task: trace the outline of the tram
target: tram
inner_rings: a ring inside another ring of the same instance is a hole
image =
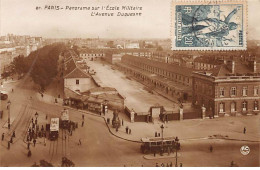
[[[60,116],[61,122],[61,128],[64,129],[68,129],[69,127],[69,111],[66,109],[64,109],[61,113],[61,118]]]
[[[140,149],[141,149],[141,152],[145,154],[152,153],[156,153],[161,152],[163,153],[168,152],[172,152],[180,150],[180,145],[179,140],[176,136],[176,138],[172,137],[160,138],[162,137],[156,137],[152,138],[142,138],[141,141],[143,142]]]
[[[59,118],[51,118],[50,129],[49,139],[52,140],[56,140],[58,138],[59,132]]]

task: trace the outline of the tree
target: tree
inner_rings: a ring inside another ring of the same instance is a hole
[[[18,57],[14,58],[13,62],[12,63],[14,66],[15,72],[19,75],[20,75],[27,72],[28,70],[28,66],[26,65],[26,61],[24,57],[25,56],[19,55]]]

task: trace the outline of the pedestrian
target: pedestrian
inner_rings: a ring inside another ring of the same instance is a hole
[[[43,93],[41,93],[41,97],[43,98]]]
[[[12,88],[12,93],[14,91]]]
[[[170,164],[170,167],[172,167],[172,161]]]
[[[211,153],[212,151],[213,153],[213,146],[211,144],[209,149]]]
[[[79,145],[83,144],[81,143],[81,139],[79,139]]]
[[[124,122],[122,118],[122,126],[124,126]]]
[[[33,140],[34,146],[35,148],[36,143],[36,139]]]
[[[131,134],[131,129],[129,129],[129,134]]]
[[[46,146],[46,138],[44,136],[44,146]]]
[[[6,134],[2,133],[2,142],[4,139],[5,135]]]
[[[82,120],[84,120],[84,114],[82,114]]]
[[[10,149],[10,141],[8,141],[8,149]]]
[[[128,130],[129,130],[128,126],[126,126],[126,132],[128,135]]]
[[[157,132],[155,132],[155,137],[157,137]]]
[[[243,129],[244,135],[246,132],[246,127],[244,127],[244,131]]]
[[[30,150],[30,143],[28,141],[27,145],[27,149]]]
[[[13,131],[12,137],[15,137],[15,131]]]
[[[44,130],[43,124],[41,127],[41,131],[45,131]]]
[[[31,121],[33,125],[34,120],[33,117],[31,120]]]
[[[84,125],[84,121],[82,121],[82,128]]]
[[[37,125],[37,121],[38,122],[36,118],[35,123],[35,125]]]
[[[11,136],[10,143],[13,143],[13,138]]]
[[[158,163],[156,163],[156,167],[159,167]]]
[[[184,164],[180,163],[180,167],[184,166],[182,165]]]
[[[164,163],[161,163],[161,167],[164,167],[165,166]]]
[[[32,154],[30,150],[29,149],[27,156],[30,157],[31,157]]]
[[[46,117],[46,121],[48,119],[48,115],[46,115],[45,119]]]
[[[160,133],[158,133],[158,137],[160,137]]]

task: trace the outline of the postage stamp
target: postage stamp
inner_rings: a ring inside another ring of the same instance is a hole
[[[247,46],[247,0],[215,0],[211,1],[207,0],[172,0],[172,23],[171,32],[172,50],[246,50]]]

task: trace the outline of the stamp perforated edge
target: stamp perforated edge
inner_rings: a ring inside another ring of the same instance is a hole
[[[170,26],[171,42],[171,50],[176,51],[178,50],[183,51],[191,51],[189,50],[198,51],[230,51],[247,50],[248,30],[248,5],[247,0],[172,0],[171,3],[171,22]],[[176,47],[175,42],[175,6],[178,5],[188,5],[186,4],[192,5],[211,4],[235,4],[237,3],[241,3],[246,8],[243,8],[243,30],[246,30],[244,31],[243,32],[243,47]]]

